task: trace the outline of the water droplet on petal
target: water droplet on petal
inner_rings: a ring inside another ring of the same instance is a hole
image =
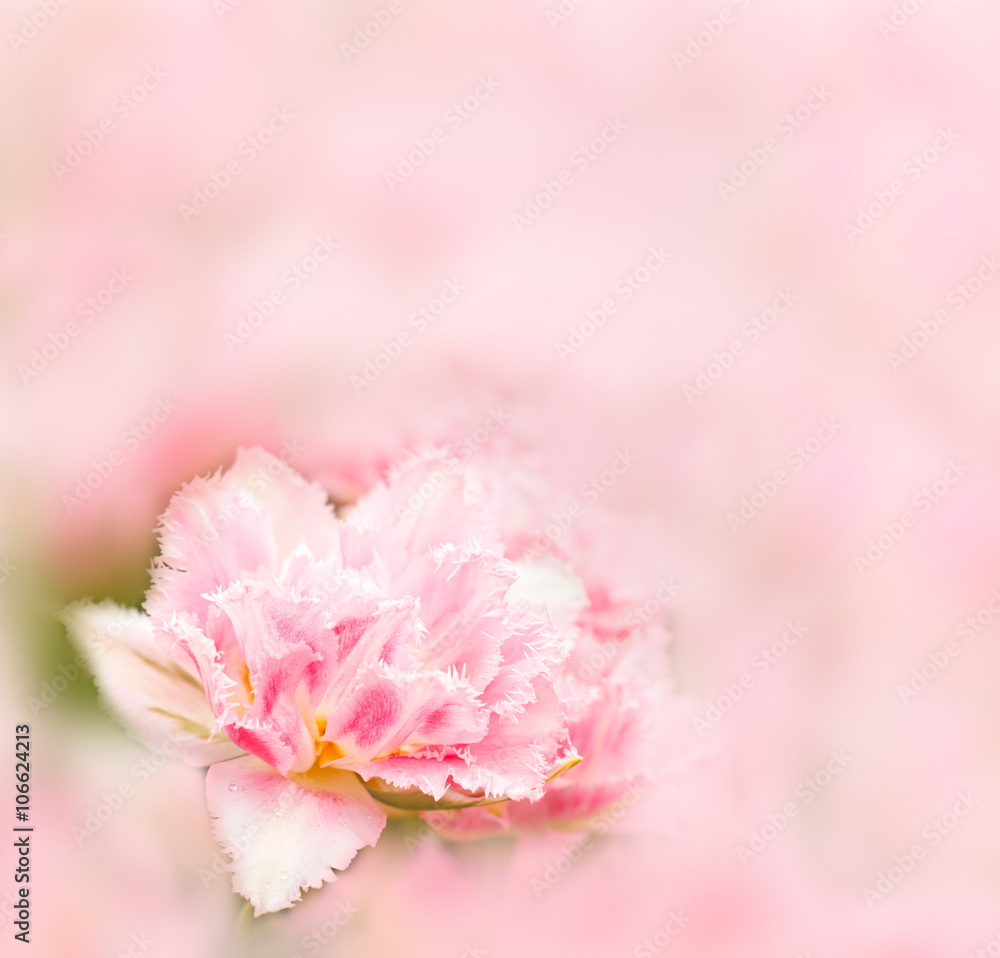
[[[231,781],[229,785],[229,790],[232,791],[236,791],[238,788],[237,784],[233,781]]]
[[[279,877],[283,880],[287,880],[288,876],[288,875],[287,871],[282,871]]]
[[[246,821],[241,822],[243,828],[249,828],[250,826],[250,822]]]

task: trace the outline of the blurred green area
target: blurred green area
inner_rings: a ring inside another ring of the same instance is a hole
[[[86,563],[65,563],[56,557],[39,554],[26,556],[18,568],[7,599],[10,634],[16,674],[15,686],[24,697],[24,713],[31,719],[48,712],[49,716],[106,716],[100,705],[91,675],[84,667],[74,676],[73,667],[78,668],[77,652],[59,619],[59,613],[69,602],[88,597],[97,600],[108,598],[124,606],[140,607],[150,582],[149,569],[158,548],[151,530],[144,552],[129,554],[119,549],[97,550],[98,557]]]

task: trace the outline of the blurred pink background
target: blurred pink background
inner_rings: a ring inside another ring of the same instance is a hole
[[[573,502],[595,481],[604,507],[621,513],[643,595],[672,579],[673,659],[679,690],[701,698],[698,765],[645,796],[601,844],[578,854],[570,831],[477,848],[386,838],[298,908],[235,932],[234,954],[436,956],[635,955],[908,958],[1000,952],[1000,653],[995,622],[1000,584],[1000,389],[997,385],[1000,242],[1000,9],[972,0],[739,0],[669,4],[640,0],[354,2],[15,0],[1,11],[0,302],[2,449],[0,717],[33,725],[33,954],[219,956],[231,945],[240,904],[214,866],[201,771],[168,763],[140,782],[144,751],[102,714],[53,613],[81,593],[138,603],[145,588],[156,518],[179,483],[230,461],[238,445],[263,444],[341,498],[352,498],[401,452],[425,440],[525,449]],[[125,782],[135,793],[86,841],[73,832]],[[7,853],[0,890],[0,934],[9,953],[13,860]],[[599,476],[624,451],[636,462],[611,485]],[[14,796],[12,744],[4,786]]]

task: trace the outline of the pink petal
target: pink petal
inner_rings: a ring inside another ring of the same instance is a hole
[[[209,606],[205,595],[238,579],[264,571],[277,573],[287,558],[303,543],[316,558],[340,557],[337,521],[322,489],[305,481],[277,458],[258,448],[238,451],[235,462],[227,472],[193,480],[175,494],[161,520],[161,554],[154,562],[153,583],[145,605],[153,619],[169,620],[176,611],[193,615],[195,624],[203,627]]]
[[[537,613],[515,607],[509,611],[505,623],[508,633],[502,649],[503,660],[496,675],[480,696],[488,708],[502,715],[517,713],[534,700],[537,678],[551,679],[566,659],[568,648],[562,636],[553,630],[550,624]]]
[[[587,785],[566,782],[565,787],[549,786],[541,800],[536,803],[524,802],[509,803],[508,820],[511,826],[520,829],[539,829],[554,824],[592,826],[589,820],[628,793],[641,794],[643,787],[638,781],[622,780],[613,780],[606,782]],[[565,774],[570,776],[575,768]]]
[[[344,538],[345,561],[351,566],[366,566],[377,553],[385,559],[393,576],[403,567],[408,557],[421,555],[435,546],[443,544],[470,545],[501,551],[495,523],[484,491],[472,473],[443,449],[425,449],[393,468],[384,484],[377,486],[360,499],[346,519],[352,533]]]
[[[550,680],[540,677],[533,681],[534,698],[522,711],[491,716],[489,732],[482,740],[469,746],[469,771],[461,770],[454,775],[455,784],[470,790],[484,789],[487,794],[502,794],[516,800],[527,798],[534,801],[541,797],[546,779],[559,761],[575,754],[567,732],[567,703],[557,694]]]
[[[172,742],[186,763],[200,765],[225,760],[240,754],[241,749],[222,736],[212,733],[215,718],[204,689],[195,676],[165,655],[155,641],[152,623],[144,613],[106,601],[98,605],[77,602],[63,611],[62,618],[71,638],[86,657],[104,701],[136,738],[152,750]]]
[[[456,755],[455,748],[440,749],[442,756],[429,757],[425,754],[410,756],[396,756],[363,763],[352,764],[351,768],[366,781],[376,777],[384,779],[388,784],[402,789],[417,788],[437,800],[441,799],[452,784],[451,773],[464,764],[464,760]],[[424,749],[424,753],[434,753],[435,749]]]
[[[420,639],[420,627],[416,602],[411,598],[378,602],[358,599],[342,605],[332,629],[334,640],[331,644],[331,653],[335,658],[336,670],[316,710],[318,719],[337,712],[356,684],[361,670],[366,666],[380,662],[403,667],[410,667],[415,664],[413,655]]]
[[[658,710],[644,690],[619,683],[606,682],[592,691],[585,703],[575,703],[570,719],[570,733],[573,743],[585,760],[559,783],[565,787],[571,782],[589,785],[622,781],[654,772],[642,761],[650,735],[649,715]]]
[[[494,553],[452,546],[441,546],[410,563],[394,587],[399,594],[420,595],[420,619],[427,631],[421,642],[417,658],[425,668],[460,670],[478,691],[482,691],[498,672],[501,661],[501,646],[506,636],[504,596],[516,576],[508,561]]]
[[[397,788],[419,788],[439,800],[451,786],[488,797],[537,800],[542,794],[545,781],[558,762],[575,754],[566,734],[566,703],[557,695],[549,682],[537,680],[537,688],[533,690],[533,699],[519,714],[491,715],[488,733],[479,742],[456,747],[426,748],[412,756],[393,756],[351,766],[365,781],[378,776]]]
[[[232,736],[282,772],[307,770],[315,761],[314,739],[317,735],[309,689],[317,684],[324,686],[330,673],[328,658],[316,650],[330,644],[329,614],[317,603],[291,594],[277,586],[240,582],[212,596],[212,602],[227,617],[247,668],[248,679],[253,693],[252,702],[246,706],[240,725],[231,729]]]
[[[420,813],[420,818],[438,833],[452,841],[471,841],[507,833],[510,828],[510,810],[521,805],[535,806],[525,803],[508,802],[492,805],[453,810],[438,810]]]
[[[282,720],[280,725],[270,721],[261,707],[254,708],[253,689],[234,681],[227,673],[223,656],[205,634],[178,615],[164,626],[164,631],[174,637],[177,647],[187,653],[195,664],[207,693],[215,719],[213,730],[222,730],[229,739],[243,750],[257,756],[275,768],[287,771],[296,766],[308,768],[316,758],[311,752],[312,738],[308,731],[303,735],[300,727],[301,713],[293,715],[284,710],[279,715]],[[245,681],[249,687],[249,675]]]
[[[157,630],[171,645],[177,655],[185,655],[198,675],[215,719],[213,729],[217,731],[225,725],[238,719],[249,700],[249,693],[226,671],[226,661],[215,645],[201,629],[191,623],[190,616],[175,615]]]
[[[208,807],[213,820],[213,834],[232,859],[233,889],[252,903],[256,916],[282,909],[301,899],[301,889],[320,888],[323,882],[337,880],[333,869],[345,869],[362,846],[375,844],[385,824],[386,816],[352,773],[328,769],[288,779],[254,757],[246,756],[209,767],[206,782]]]
[[[623,794],[661,771],[646,760],[650,735],[648,715],[656,707],[640,690],[617,683],[605,683],[600,686],[587,689],[572,705],[569,727],[570,738],[583,760],[547,786],[543,797],[535,804],[521,802],[513,804],[509,810],[510,824],[520,828],[541,827],[552,822],[582,822],[620,798]]]
[[[367,762],[381,754],[391,753],[404,745],[411,747],[477,741],[486,733],[487,722],[474,688],[454,675],[430,671],[407,672],[380,663],[365,668],[349,698],[330,718],[324,738],[337,744],[352,762]],[[345,759],[338,762],[338,767],[350,767]]]

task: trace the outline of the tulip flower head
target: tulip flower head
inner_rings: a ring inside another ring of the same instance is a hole
[[[286,908],[348,866],[361,847],[375,844],[386,822],[386,807],[421,812],[539,804],[555,779],[605,736],[634,736],[639,698],[627,702],[628,683],[583,688],[573,651],[591,641],[577,623],[587,605],[586,591],[567,563],[546,557],[517,562],[508,557],[488,486],[445,450],[427,449],[400,464],[349,508],[338,513],[324,491],[263,450],[240,450],[230,470],[190,482],[175,494],[160,522],[160,546],[143,612],[108,603],[74,603],[63,613],[69,632],[87,656],[106,705],[145,744],[157,748],[168,736],[182,760],[207,767],[206,793],[215,836],[232,859],[233,889],[251,902],[257,915]],[[618,787],[585,780],[589,800],[613,797]]]

